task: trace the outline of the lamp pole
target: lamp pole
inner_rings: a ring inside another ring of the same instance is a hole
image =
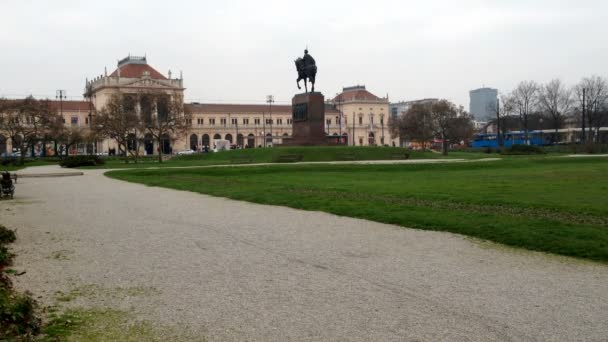
[[[583,143],[586,143],[586,129],[585,125],[586,107],[586,88],[583,88],[582,110],[582,139]]]
[[[355,137],[355,113],[353,112],[352,128],[353,146],[356,146]]]
[[[274,97],[273,95],[268,95],[266,101],[269,105],[270,126],[271,143],[273,146],[274,139],[272,130],[273,126],[272,115],[272,103],[274,103],[275,102]]]
[[[544,146],[543,131],[543,120],[542,116],[539,120],[540,132],[540,145],[543,146]]]
[[[265,149],[266,145],[266,140],[265,131],[266,131],[265,127],[266,123],[265,116],[265,112],[263,112],[263,121],[262,119],[263,127],[262,131],[263,141],[263,146]]]
[[[382,132],[382,143],[381,143],[384,147],[385,142],[384,129],[384,117],[382,114],[381,118]]]
[[[60,112],[61,118],[65,123],[65,120],[63,116],[63,105],[62,107],[63,100],[67,98],[67,94],[65,90],[56,90],[56,99],[59,99],[60,105]],[[55,153],[57,156],[57,141],[55,141]],[[67,150],[66,153],[67,155]]]

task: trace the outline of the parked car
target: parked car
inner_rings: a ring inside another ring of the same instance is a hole
[[[177,155],[188,155],[193,154],[196,152],[192,150],[184,150],[182,151],[177,152]]]

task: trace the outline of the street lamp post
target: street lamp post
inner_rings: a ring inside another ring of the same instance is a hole
[[[582,104],[582,142],[585,143],[586,143],[586,129],[585,125],[586,103],[586,88],[583,88],[582,90],[583,92],[582,97],[583,95]]]
[[[381,143],[384,147],[385,142],[384,129],[384,116],[382,115],[380,119],[381,120],[382,130],[382,141]]]
[[[56,99],[59,99],[60,103],[60,113],[61,119],[65,121],[64,117],[63,116],[63,105],[62,107],[63,100],[67,98],[67,94],[65,90],[56,90]],[[57,155],[57,141],[55,141],[54,147],[55,151],[55,155]]]
[[[540,143],[542,147],[544,145],[543,132],[543,118],[541,118],[539,119],[540,133]]]
[[[274,97],[273,95],[268,95],[266,101],[269,105],[270,124],[270,128],[271,142],[272,146],[274,141],[274,140],[272,128],[273,128],[272,113],[272,103],[274,103],[275,102]]]

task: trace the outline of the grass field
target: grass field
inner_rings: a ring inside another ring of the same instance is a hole
[[[42,166],[56,164],[57,162],[53,160],[26,160],[25,164],[16,166],[17,165],[0,165],[0,172],[5,171],[16,171],[27,167]]]
[[[383,147],[363,147],[331,146],[329,147],[284,147],[247,149],[226,151],[215,153],[199,153],[191,155],[176,156],[160,165],[155,157],[145,157],[137,163],[132,162],[126,163],[121,158],[108,158],[105,165],[96,168],[131,168],[164,167],[219,165],[230,164],[234,162],[241,163],[245,161],[253,163],[275,163],[280,155],[291,154],[301,154],[304,162],[315,162],[349,160],[389,160],[395,158],[397,154],[404,154],[407,150],[403,148]],[[452,152],[446,157],[434,152],[410,152],[410,159],[462,158],[471,159],[498,156],[490,154],[469,152]],[[235,161],[235,156],[243,158]]]
[[[128,181],[249,201],[326,212],[422,229],[454,232],[522,248],[608,262],[608,158],[515,158],[495,162],[405,165],[283,165],[240,168],[136,170],[108,172],[108,176]]]

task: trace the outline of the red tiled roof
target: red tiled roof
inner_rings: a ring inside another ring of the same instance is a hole
[[[66,100],[62,101],[62,103],[58,100],[42,99],[37,100],[43,103],[48,103],[51,109],[54,109],[58,111],[61,109],[64,111],[88,111],[92,106],[89,101],[78,101]],[[26,99],[15,99],[9,101],[13,101],[16,103],[20,103]]]
[[[337,96],[332,100],[335,102],[359,101],[379,101],[384,100],[364,89],[357,89],[355,90],[348,90],[343,92]]]
[[[118,69],[120,69],[120,77],[129,78],[141,78],[146,70],[149,74],[150,78],[155,79],[166,80],[167,78],[153,68],[147,64],[126,64],[121,66],[110,75],[112,77],[118,77]]]
[[[51,108],[55,109],[59,111],[61,106],[64,112],[65,111],[89,111],[91,107],[91,105],[89,101],[63,101],[62,105],[60,102],[61,101],[53,100],[51,101],[50,102]]]

